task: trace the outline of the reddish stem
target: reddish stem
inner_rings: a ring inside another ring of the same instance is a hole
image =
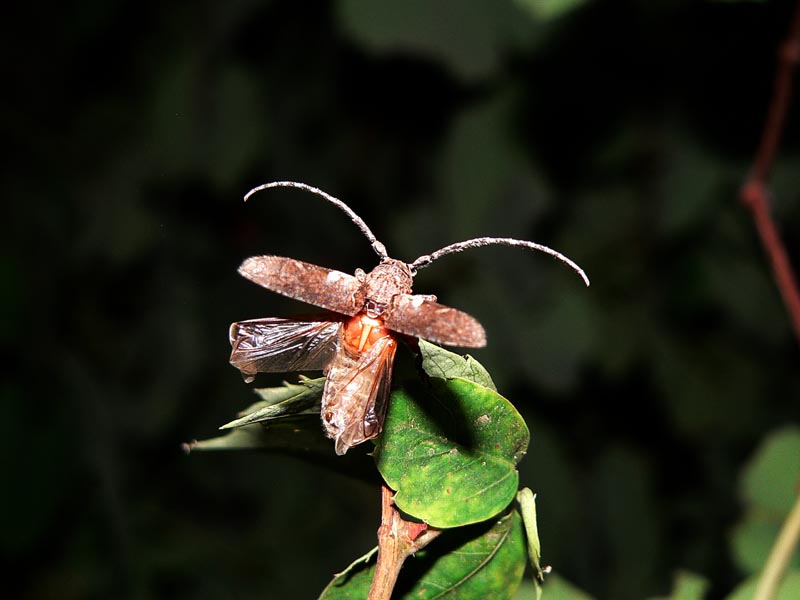
[[[800,343],[800,291],[785,248],[770,211],[767,187],[769,175],[775,160],[784,124],[792,96],[794,70],[800,59],[800,0],[798,0],[791,23],[788,35],[779,52],[773,95],[764,129],[751,173],[740,191],[740,199],[752,213],[756,228],[771,264],[776,282],[790,317],[797,338]]]
[[[442,530],[432,529],[423,523],[418,523],[405,520],[394,506],[392,490],[383,484],[382,489],[382,513],[381,524],[378,530],[378,544],[379,548],[376,568],[369,593],[368,600],[389,600],[403,564],[407,558],[424,547],[440,534]]]

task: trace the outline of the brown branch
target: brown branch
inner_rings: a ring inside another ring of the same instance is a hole
[[[375,571],[369,593],[368,600],[390,600],[399,573],[406,558],[423,548],[440,534],[441,530],[430,528],[425,524],[405,520],[394,506],[392,490],[383,484],[382,489],[382,512],[381,525],[378,530],[378,538],[379,552]]]
[[[767,187],[769,175],[774,162],[792,95],[794,70],[800,59],[800,0],[798,0],[787,37],[780,50],[772,100],[769,109],[767,119],[751,173],[740,191],[740,200],[751,211],[757,231],[770,261],[776,282],[790,317],[797,338],[800,343],[800,291],[785,248],[770,211]]]

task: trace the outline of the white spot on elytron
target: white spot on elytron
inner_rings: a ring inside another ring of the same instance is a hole
[[[414,296],[413,296],[411,304],[414,309],[418,309],[424,302],[425,301],[425,297],[420,295],[416,295]]]
[[[340,280],[341,278],[341,273],[334,271],[330,271],[326,278],[327,283],[334,283]]]
[[[488,415],[485,414],[480,416],[477,420],[477,424],[482,425],[489,423],[491,419]]]

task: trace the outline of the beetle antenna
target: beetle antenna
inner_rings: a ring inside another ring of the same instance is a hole
[[[528,241],[509,238],[480,237],[449,245],[434,252],[417,258],[410,266],[412,270],[418,270],[427,266],[436,260],[448,254],[460,252],[468,249],[491,245],[501,245],[521,247],[543,252],[552,256],[571,267],[583,280],[587,287],[591,284],[584,271],[573,261],[562,254],[546,246]]]
[[[370,242],[373,249],[382,259],[388,258],[388,254],[384,246],[375,236],[363,220],[344,202],[317,188],[304,183],[291,181],[274,181],[256,187],[250,190],[244,197],[244,202],[256,193],[262,190],[270,188],[285,187],[296,188],[310,192],[319,196],[336,206],[346,213],[352,222],[357,226]]]

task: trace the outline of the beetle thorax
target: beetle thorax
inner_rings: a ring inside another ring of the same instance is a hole
[[[401,261],[393,259],[386,259],[365,276],[364,283],[364,290],[367,313],[374,317],[380,316],[389,304],[394,296],[398,294],[408,294],[412,291],[413,275],[408,265]]]

